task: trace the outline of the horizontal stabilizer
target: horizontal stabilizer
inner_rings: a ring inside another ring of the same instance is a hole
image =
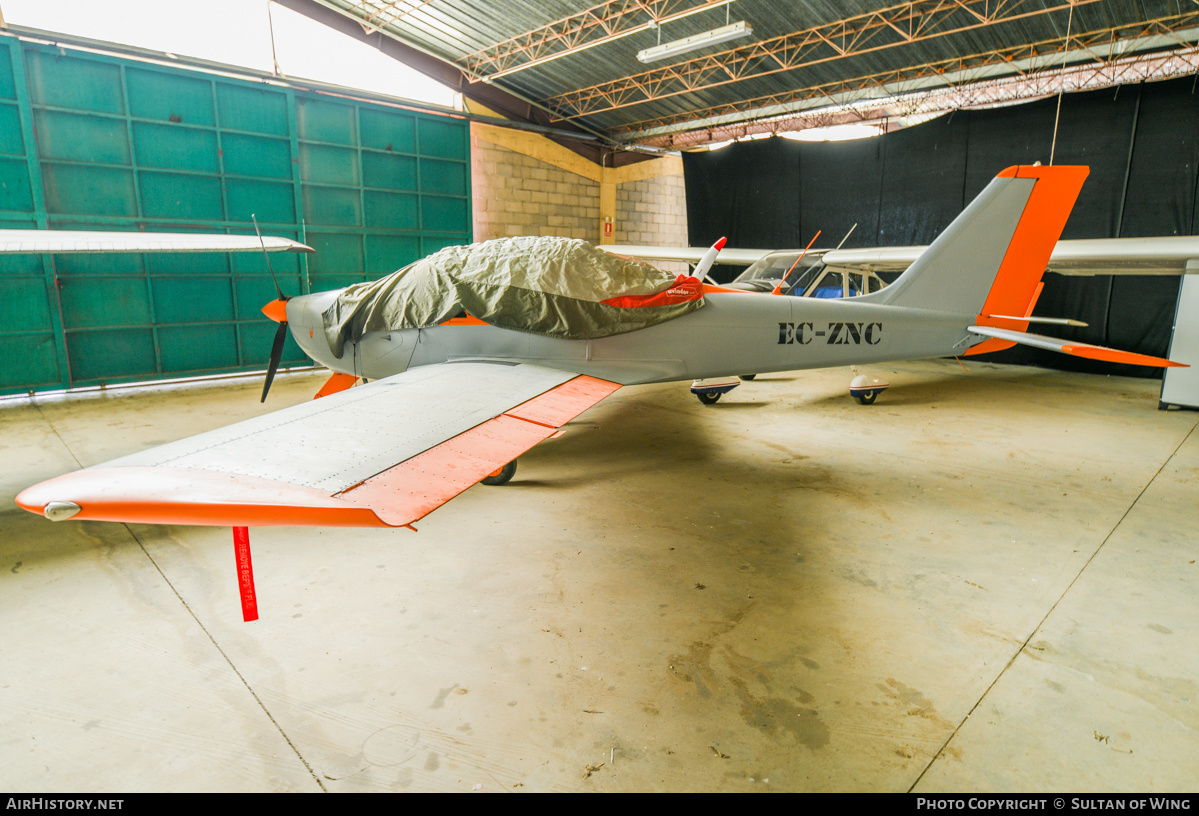
[[[1029,316],[987,315],[988,318],[1014,321],[1038,323],[1053,325],[1060,325],[1078,327],[1086,327],[1090,324],[1075,319],[1067,318],[1035,317]]]
[[[1166,359],[1108,348],[1089,344],[1066,341],[1025,332],[986,326],[969,326],[969,331],[973,333],[1029,346],[1079,357],[1109,362],[1156,367],[1187,367],[1187,365]]]

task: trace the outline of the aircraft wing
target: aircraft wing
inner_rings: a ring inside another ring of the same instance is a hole
[[[1189,261],[1196,261],[1189,269],[1199,272],[1199,236],[1168,236],[1162,237],[1071,240],[1058,241],[1046,270],[1065,275],[1179,275],[1187,272]],[[875,272],[903,272],[928,248],[924,246],[900,246],[855,249],[813,250],[809,254],[820,255],[827,266]],[[678,247],[623,245],[603,245],[602,249],[617,254],[640,258],[647,261],[670,260],[698,263],[708,247]],[[777,250],[724,248],[717,257],[716,264],[749,265]]]
[[[831,250],[823,254],[822,259],[827,266],[848,268],[874,272],[903,272],[928,248],[924,246],[907,246],[905,247],[891,247]]]
[[[25,490],[17,498],[18,505],[57,521],[68,518],[129,522],[233,526],[316,525],[323,526],[402,526],[411,524],[554,433],[560,427],[620,387],[614,383],[529,364],[471,361],[422,367],[260,417],[48,480]]]
[[[681,261],[697,265],[710,247],[674,247],[639,245],[600,245],[599,248],[614,254],[637,258],[647,261]],[[755,249],[741,249],[725,248],[720,251],[715,260],[715,264],[751,265],[765,256],[779,250]]]
[[[1188,261],[1199,261],[1199,236],[1169,236],[1165,237],[1070,240],[1058,241],[1046,267],[1048,271],[1066,275],[1181,275],[1188,271]],[[903,271],[927,248],[925,246],[833,250],[825,253],[822,258],[828,266],[887,272]],[[1192,263],[1189,271],[1199,271],[1199,263]]]
[[[0,253],[97,253],[121,252],[140,253],[163,252],[228,252],[263,251],[264,246],[269,251],[315,252],[312,248],[293,240],[277,237],[260,237],[253,235],[80,231],[56,230],[0,230]]]
[[[1188,261],[1199,258],[1199,236],[1171,236],[1165,237],[1078,240],[1060,241],[1051,256],[1047,270],[1065,275],[1094,275],[1107,274],[1130,275],[1179,275],[1188,272]],[[1192,265],[1192,271],[1199,271],[1199,267]]]

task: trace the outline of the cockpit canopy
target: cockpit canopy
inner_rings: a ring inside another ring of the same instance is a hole
[[[795,296],[825,298],[852,297],[877,291],[892,282],[871,271],[824,265],[821,251],[809,252],[801,257],[801,251],[794,250],[771,253],[750,266],[728,286],[734,288],[757,292],[772,292],[786,278],[780,293]],[[889,275],[892,280],[899,275]]]

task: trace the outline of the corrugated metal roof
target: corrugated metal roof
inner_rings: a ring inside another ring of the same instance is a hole
[[[907,87],[966,84],[986,76],[1052,69],[1069,52],[1069,61],[1109,61],[1152,50],[1188,52],[1199,65],[1199,5],[1191,0],[917,0],[883,3],[860,0],[731,0],[606,0],[599,2],[484,0],[319,0],[320,4],[445,61],[553,112],[555,117],[629,144],[661,139],[663,134],[760,120],[765,114],[825,107],[852,97],[902,93]],[[637,51],[723,26],[728,22],[747,21],[753,36],[648,65],[638,62]]]

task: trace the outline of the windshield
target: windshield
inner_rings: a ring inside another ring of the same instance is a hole
[[[820,250],[801,256],[800,251],[782,251],[767,255],[749,267],[729,285],[735,288],[759,292],[771,292],[787,276],[781,294],[823,298],[852,297],[882,289],[890,282],[872,271],[855,269],[827,267],[822,260]]]
[[[746,288],[752,291],[773,291],[786,274],[786,285],[782,291],[786,294],[799,294],[809,285],[818,271],[824,267],[818,253],[809,254],[800,259],[800,252],[780,252],[767,255],[749,267],[734,280],[733,284],[740,284],[739,288]]]

